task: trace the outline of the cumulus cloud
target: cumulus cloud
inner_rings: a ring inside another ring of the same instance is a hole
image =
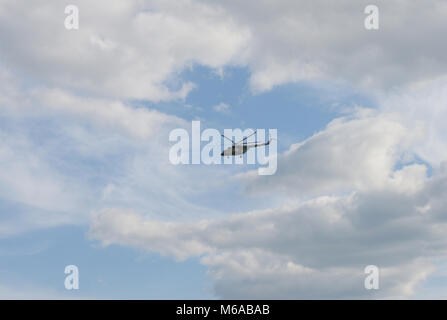
[[[198,222],[164,222],[147,219],[137,213],[115,208],[105,209],[97,213],[91,225],[91,237],[100,240],[104,245],[117,244],[132,246],[182,259],[200,255],[201,262],[209,268],[216,294],[224,298],[254,297],[259,298],[372,298],[387,298],[408,297],[414,293],[415,286],[433,270],[430,259],[445,253],[446,238],[442,230],[445,224],[446,172],[440,169],[430,179],[426,175],[426,166],[419,164],[407,164],[398,169],[395,168],[409,134],[408,130],[386,116],[366,114],[349,119],[340,119],[329,125],[327,129],[288,151],[284,156],[289,165],[284,164],[292,178],[287,181],[266,182],[269,193],[278,194],[286,184],[288,192],[282,199],[284,205],[234,215],[218,220],[202,220]],[[371,264],[379,266],[382,271],[380,291],[372,293],[363,289],[364,267]],[[325,170],[318,183],[308,185],[313,175],[318,177],[318,170]],[[313,198],[302,200],[301,195],[306,193],[306,185],[313,193]],[[289,179],[287,175],[278,173],[278,179]],[[325,165],[327,159],[334,163]],[[261,185],[265,181],[255,181]],[[295,181],[301,178],[306,182]]]
[[[245,26],[252,32],[246,61],[252,72],[250,81],[252,89],[256,92],[268,90],[276,85],[303,80],[316,79],[329,79],[333,81],[346,81],[351,84],[358,85],[369,91],[380,90],[388,91],[392,87],[442,75],[447,71],[447,65],[442,53],[446,48],[442,39],[445,32],[444,17],[447,11],[447,4],[442,1],[374,1],[380,11],[380,30],[369,31],[364,28],[364,9],[371,1],[354,1],[346,0],[334,2],[309,0],[296,1],[284,0],[272,2],[266,1],[212,1],[223,9],[240,25]]]
[[[324,79],[348,82],[369,90],[380,90],[442,75],[447,68],[443,54],[445,47],[444,42],[431,39],[442,39],[444,34],[444,18],[447,8],[445,2],[435,0],[406,2],[398,1],[379,1],[375,3],[380,8],[380,30],[369,31],[364,28],[364,9],[370,2],[345,0],[332,3],[322,0],[309,0],[297,1],[283,0],[273,3],[269,1],[140,1],[97,1],[94,5],[84,0],[71,1],[80,8],[80,29],[75,31],[67,31],[63,25],[65,16],[63,3],[36,1],[26,4],[3,0],[0,5],[0,39],[9,45],[1,47],[0,54],[3,62],[33,79],[43,83],[108,97],[146,99],[157,101],[185,98],[194,87],[193,83],[181,79],[180,72],[197,63],[220,71],[228,65],[246,66],[251,70],[250,87],[256,92],[268,90],[277,85],[303,80]]]
[[[10,45],[1,47],[0,54],[3,62],[41,83],[81,91],[85,93],[118,98],[148,99],[153,101],[183,99],[194,87],[193,83],[182,81],[178,74],[188,67],[195,63],[217,68],[232,62],[235,55],[240,52],[249,36],[249,32],[235,25],[230,17],[222,11],[211,6],[192,1],[154,1],[148,2],[136,0],[128,1],[99,1],[94,4],[88,1],[78,0],[70,3],[79,7],[80,15],[80,29],[75,31],[66,30],[63,23],[65,18],[65,4],[51,1],[37,1],[27,4],[10,1],[2,1],[0,8],[0,39]]]
[[[410,130],[403,126],[399,118],[392,115],[359,108],[355,113],[349,116],[335,119],[327,125],[326,129],[299,143],[292,145],[286,153],[278,157],[278,169],[276,174],[268,177],[259,177],[254,171],[239,175],[240,180],[247,184],[247,192],[252,193],[262,193],[267,194],[272,191],[299,194],[303,196],[318,195],[334,192],[349,192],[353,190],[365,190],[370,189],[383,190],[391,188],[416,188],[418,183],[414,184],[407,180],[423,181],[426,171],[424,166],[414,165],[395,171],[394,166],[402,159],[404,152],[411,152],[410,146],[423,136],[422,132],[418,132],[417,127]]]
[[[434,79],[418,81],[385,95],[380,95],[380,112],[392,112],[400,114],[402,123],[409,128],[418,128],[422,133],[424,138],[418,141],[414,147],[415,152],[422,158],[433,166],[439,166],[439,164],[447,159],[447,131],[444,120],[447,118],[447,79],[446,76]]]
[[[281,207],[239,214],[219,220],[205,220],[198,223],[163,222],[146,220],[138,214],[116,209],[105,209],[97,214],[91,225],[91,236],[101,241],[104,245],[117,244],[137,247],[182,259],[193,256],[202,256],[201,262],[207,266],[214,281],[216,294],[223,298],[241,298],[245,297],[272,298],[407,297],[412,294],[416,284],[434,269],[429,259],[443,254],[447,239],[442,231],[445,226],[445,215],[440,211],[445,204],[445,189],[435,195],[429,191],[446,183],[445,171],[435,179],[428,181],[421,190],[410,194],[403,194],[399,192],[358,192],[348,196],[332,197],[323,196],[297,204],[290,203]],[[364,267],[371,264],[378,265],[382,272],[380,291],[373,293],[366,291],[363,286]],[[430,204],[430,210],[420,211],[426,204]]]

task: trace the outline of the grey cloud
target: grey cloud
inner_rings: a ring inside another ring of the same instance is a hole
[[[364,9],[371,1],[351,1],[347,0],[332,2],[321,0],[308,0],[296,1],[282,0],[273,2],[269,1],[237,1],[213,2],[226,10],[240,25],[247,26],[252,32],[253,36],[250,43],[247,63],[252,70],[251,85],[255,91],[267,90],[278,84],[302,80],[324,78],[337,81],[344,81],[367,90],[387,91],[391,88],[416,81],[435,78],[444,74],[447,70],[446,60],[442,54],[447,49],[443,39],[447,26],[444,18],[447,11],[447,3],[438,0],[424,1],[375,1],[380,13],[380,30],[369,31],[364,28]]]
[[[78,0],[71,2],[80,8],[80,30],[68,31],[63,26],[64,4],[45,1],[34,1],[25,5],[19,2],[3,0],[0,6],[0,39],[9,45],[1,47],[0,56],[5,63],[41,83],[108,97],[147,99],[155,101],[185,98],[195,85],[181,80],[178,74],[195,63],[219,70],[231,65],[246,66],[251,70],[251,87],[256,92],[268,90],[277,85],[301,80],[324,79],[347,82],[371,91],[380,91],[422,80],[433,79],[446,73],[447,65],[442,54],[446,48],[443,39],[446,30],[445,17],[447,6],[444,1],[375,1],[380,10],[380,30],[368,31],[364,28],[364,9],[368,1],[344,1],[330,2],[322,0],[282,1],[212,1],[128,1],[124,4],[119,1],[97,1],[93,6],[90,1]]]
[[[91,226],[91,237],[99,240],[106,245],[114,243],[133,246],[183,259],[192,256],[201,256],[203,264],[207,265],[214,281],[217,296],[227,298],[250,297],[264,298],[369,297],[363,286],[363,268],[371,263],[383,269],[382,288],[375,297],[409,297],[417,283],[433,270],[429,259],[443,254],[447,239],[441,230],[446,226],[436,208],[445,206],[446,190],[427,196],[428,191],[446,184],[447,176],[444,172],[426,182],[424,188],[415,193],[390,192],[359,192],[345,197],[319,197],[301,204],[291,204],[276,208],[235,215],[220,220],[204,221],[197,223],[165,222],[146,220],[138,214],[116,209],[106,209],[97,215]],[[424,211],[419,210],[429,203],[439,203],[435,208]]]

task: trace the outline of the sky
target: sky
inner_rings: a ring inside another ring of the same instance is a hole
[[[375,1],[379,14],[379,29],[365,29],[367,1],[282,0],[278,1],[130,0],[0,1],[0,299],[408,299],[447,299],[447,200],[447,66],[445,42],[447,3],[441,0]],[[277,129],[277,169],[274,175],[258,175],[258,164],[206,165],[171,164],[169,133],[178,128],[191,132],[192,121],[200,121],[201,129]],[[367,265],[377,266],[380,272],[380,289],[367,290],[364,285]],[[78,266],[79,290],[67,290],[64,285],[67,265]],[[79,29],[67,29],[65,7],[74,4],[79,10]]]

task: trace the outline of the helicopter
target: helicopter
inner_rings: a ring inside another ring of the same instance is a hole
[[[251,143],[246,143],[245,141],[250,137],[257,133],[256,132],[255,130],[251,135],[248,136],[243,138],[243,139],[236,143],[231,139],[222,134],[221,136],[232,142],[232,146],[222,151],[221,156],[228,156],[226,157],[239,155],[240,157],[250,149],[253,148],[269,145],[272,139],[270,137],[267,142],[263,143],[257,143],[259,142]]]

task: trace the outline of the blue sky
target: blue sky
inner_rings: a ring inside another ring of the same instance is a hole
[[[26,290],[36,290],[43,289],[42,296],[49,292],[61,298],[137,299],[211,299],[210,285],[207,281],[205,268],[193,260],[180,263],[175,263],[170,259],[116,246],[102,248],[86,238],[87,229],[79,227],[62,227],[53,229],[33,232],[25,236],[17,237],[2,241],[2,256],[1,271],[2,283]],[[64,286],[65,273],[65,266],[74,264],[80,269],[80,290],[67,291]],[[34,293],[37,297],[39,292]]]
[[[94,5],[85,0],[72,1],[79,11],[79,29],[68,28],[64,4],[41,0],[28,4],[7,0],[0,1],[0,42],[9,44],[0,48],[0,277],[0,298],[173,299],[302,298],[370,299],[445,298],[445,232],[447,136],[444,119],[447,115],[447,64],[443,56],[446,4],[433,0],[423,2],[378,1],[381,28],[369,31],[364,25],[366,1],[276,1],[182,1],[96,1]],[[201,121],[201,129],[277,129],[278,169],[274,175],[258,176],[257,165],[173,165],[169,160],[169,133],[180,128],[190,131],[192,120]],[[64,267],[72,264],[79,267],[81,289],[69,291],[64,288]],[[364,289],[364,267],[373,264],[380,268],[380,290]]]

